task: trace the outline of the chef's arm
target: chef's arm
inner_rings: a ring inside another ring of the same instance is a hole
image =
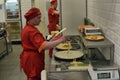
[[[60,30],[61,28],[62,27],[58,24],[56,24],[57,29]]]
[[[62,36],[62,37],[56,40],[51,41],[47,42],[46,46],[45,44],[45,49],[49,49],[54,47],[60,43],[64,42],[68,39],[67,38],[66,36]]]
[[[52,14],[53,15],[57,14],[58,15],[59,15],[59,11],[58,10],[54,10]]]
[[[59,11],[55,10],[54,13],[55,14],[59,14]]]

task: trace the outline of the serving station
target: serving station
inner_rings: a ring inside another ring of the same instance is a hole
[[[49,69],[49,70],[47,73],[47,80],[119,80],[119,76],[118,67],[115,63],[114,65],[114,44],[104,36],[102,32],[100,34],[100,31],[98,27],[96,30],[93,28],[90,29],[85,29],[88,30],[84,32],[89,32],[93,35],[91,35],[90,35],[87,33],[87,35],[84,35],[86,34],[82,32],[81,31],[79,35],[68,35],[68,40],[64,43],[62,43],[55,47],[54,53],[51,59],[51,63]],[[85,38],[87,37],[85,36],[90,36],[90,37],[92,36],[92,38]],[[94,32],[95,30],[95,35],[92,34],[94,34],[93,30]],[[97,32],[99,32],[99,35],[96,33]],[[100,37],[99,36],[102,36],[102,38]]]
[[[90,77],[88,72],[87,69],[89,65],[88,62],[85,62],[84,55],[81,45],[83,44],[80,44],[81,39],[79,35],[68,35],[68,39],[64,44],[63,42],[61,46],[61,44],[57,46],[56,47],[54,51],[54,54],[51,60],[50,68],[47,74],[48,76],[47,75],[48,80],[79,80],[77,79],[85,80],[83,79],[87,80],[90,80]]]
[[[88,68],[88,71],[90,75],[92,80],[119,80],[119,76],[118,67],[116,64],[114,64],[113,60],[114,62],[114,44],[106,38],[103,40],[97,41],[93,41],[87,40],[85,39],[83,34],[80,34],[81,37],[83,41],[83,43],[85,47],[85,48],[90,50],[89,57],[90,62],[91,66],[91,67]],[[98,59],[94,58],[97,56],[100,58]],[[102,58],[99,57],[101,56]]]

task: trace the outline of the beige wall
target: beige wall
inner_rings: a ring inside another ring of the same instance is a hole
[[[45,6],[46,8],[45,0],[35,0],[35,7],[36,7],[40,8],[42,15],[42,17],[40,25],[39,24],[38,28],[40,31],[41,32],[42,32],[45,37],[47,34],[47,28],[45,22],[45,8],[46,10]]]
[[[46,29],[47,31],[45,24],[45,0],[30,0],[32,1],[28,0],[23,1],[25,0],[21,0],[21,7],[22,11],[21,9],[22,17],[22,26],[24,26],[26,22],[25,18],[24,17],[25,12],[29,10],[27,9],[29,9],[33,6],[34,7],[40,8],[40,9],[42,13],[42,17],[40,25],[37,27],[40,31],[42,34],[43,32],[44,37],[45,36],[47,32]],[[31,2],[32,2],[32,3],[31,4]]]

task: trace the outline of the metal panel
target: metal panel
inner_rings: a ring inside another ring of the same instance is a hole
[[[4,37],[1,38],[0,36],[0,47],[1,45],[0,50],[0,56],[4,51],[8,50],[6,48],[6,41]]]
[[[72,0],[62,0],[60,1],[60,5],[61,19],[60,17],[61,24],[63,28],[66,27],[67,27],[67,30],[63,33],[66,35],[74,35],[79,34],[77,28],[78,30],[78,26],[81,25],[85,24],[84,23],[84,19],[86,16],[86,0],[74,0],[76,1]]]

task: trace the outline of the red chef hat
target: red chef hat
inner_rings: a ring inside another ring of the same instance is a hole
[[[32,8],[27,11],[29,12],[26,12],[24,16],[26,19],[28,21],[33,18],[39,15],[41,15],[40,9],[36,8]]]
[[[50,0],[51,5],[52,4],[57,3],[57,0]]]

